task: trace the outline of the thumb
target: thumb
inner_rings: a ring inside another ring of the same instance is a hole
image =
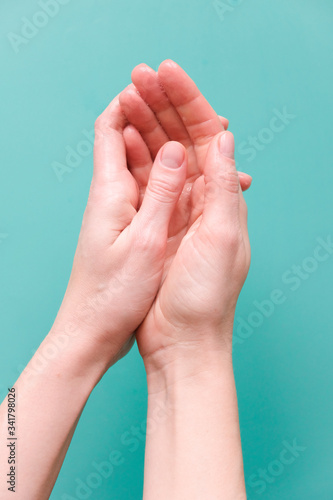
[[[237,227],[239,220],[240,182],[238,174],[235,167],[234,154],[234,139],[231,132],[226,131],[215,136],[210,145],[207,156],[204,170],[205,186],[205,195],[203,217],[204,225],[213,233],[219,229],[228,231]]]
[[[150,232],[157,233],[160,238],[163,234],[167,238],[168,229],[170,220],[184,186],[186,177],[187,165],[186,149],[178,142],[172,141],[167,143],[159,150],[150,173],[149,180],[141,206],[133,221],[135,225],[139,224],[139,229],[148,228]]]

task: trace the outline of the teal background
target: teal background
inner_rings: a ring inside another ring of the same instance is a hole
[[[333,254],[292,291],[282,278],[284,273],[313,255],[319,237],[333,237],[332,216],[332,72],[333,8],[332,0],[261,0],[225,1],[229,11],[218,13],[211,0],[132,1],[122,0],[70,1],[16,53],[7,37],[9,32],[20,34],[23,16],[31,20],[40,7],[36,0],[2,0],[0,7],[1,94],[0,203],[1,321],[0,390],[4,398],[6,385],[13,383],[51,326],[67,284],[92,174],[92,154],[82,159],[81,164],[59,182],[52,168],[53,161],[64,162],[67,145],[76,149],[84,129],[91,130],[96,118],[111,100],[129,81],[133,66],[144,61],[156,69],[163,59],[172,58],[183,66],[218,112],[228,117],[238,145],[254,136],[264,137],[275,110],[285,109],[295,117],[250,160],[241,148],[237,154],[238,166],[253,175],[253,186],[246,195],[253,255],[251,270],[240,298],[236,316],[245,320],[256,309],[252,301],[264,301],[278,287],[286,299],[241,343],[235,343],[234,356],[248,498],[275,500],[333,500],[332,416],[333,412],[332,383],[333,320],[332,311]],[[142,424],[146,415],[146,380],[143,366],[136,348],[107,373],[88,401],[51,498],[63,500],[65,492],[75,498],[75,478],[85,479],[93,470],[91,462],[105,460],[112,449],[121,450],[126,462],[86,498],[95,499],[142,499],[144,443],[138,439],[138,449],[132,452],[121,441],[121,435]],[[294,442],[306,449],[272,479],[262,494],[252,483],[259,469],[273,468],[285,442]]]

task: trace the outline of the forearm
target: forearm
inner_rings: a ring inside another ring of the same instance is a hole
[[[62,337],[62,342],[58,342],[55,332],[51,330],[14,386],[16,395],[15,418],[15,490],[17,500],[41,500],[48,499],[59,472],[81,413],[92,390],[102,375],[105,368],[104,363],[91,355],[91,351],[84,342],[80,343],[80,336],[70,337],[66,336]],[[6,397],[0,408],[0,443],[0,469],[2,480],[0,486],[0,498],[12,498],[6,474],[11,470],[8,461],[9,449],[6,445],[9,441],[7,410],[8,404]]]
[[[148,421],[146,451],[144,500],[168,499],[179,500],[194,499],[227,500],[242,500],[246,499],[236,393],[232,365],[231,355],[217,351],[211,353],[206,350],[184,348],[184,355],[171,362],[167,362],[165,370],[153,369],[148,377]]]

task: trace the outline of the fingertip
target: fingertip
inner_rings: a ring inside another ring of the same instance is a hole
[[[220,134],[218,142],[219,152],[224,156],[231,159],[234,159],[234,155],[235,145],[234,138],[233,134],[229,131],[225,131]]]
[[[178,64],[173,60],[169,58],[168,58],[164,60],[163,60],[160,65],[159,67],[162,67],[166,65],[166,66],[173,67],[178,67]]]
[[[170,72],[168,71],[173,70],[181,67],[174,61],[170,59],[166,59],[159,65],[158,69],[158,73],[160,76],[164,74]]]
[[[138,64],[133,68],[132,73],[138,71],[142,70],[140,69],[145,69],[147,67],[146,63],[143,62]]]
[[[131,83],[120,92],[119,97],[119,102],[121,106],[122,106],[126,105],[128,101],[131,97],[135,91],[135,86]]]
[[[129,84],[129,85],[125,87],[119,95],[119,98],[123,97],[121,96],[131,95],[137,93],[137,90],[134,84],[132,83]]]
[[[226,118],[220,115],[219,116],[220,122],[221,122],[223,127],[224,127],[225,130],[227,130],[229,125],[229,120]]]
[[[139,92],[133,83],[125,88],[119,95],[119,101],[123,111],[126,117],[129,116],[133,116],[133,113],[137,111],[140,106],[141,97]]]
[[[250,175],[243,172],[238,172],[238,174],[242,191],[245,191],[250,188],[253,179]]]
[[[140,76],[142,76],[142,74],[147,73],[155,72],[152,68],[145,63],[141,63],[134,67],[134,68],[131,73],[131,75],[132,81],[136,79]]]
[[[182,166],[185,160],[185,149],[183,145],[176,141],[170,141],[164,145],[161,151],[160,159],[162,164],[167,167],[172,169],[179,168]]]
[[[145,64],[141,64],[136,68],[132,72],[132,81],[139,95],[145,100],[150,98],[154,93],[156,88],[157,74],[152,68]]]
[[[125,138],[131,138],[135,136],[139,133],[135,127],[131,124],[128,124],[124,129],[123,133]]]

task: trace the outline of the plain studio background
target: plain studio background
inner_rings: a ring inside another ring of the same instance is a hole
[[[81,1],[68,0],[44,2],[20,0],[2,0],[0,8],[1,94],[1,180],[0,184],[1,348],[0,374],[2,398],[51,326],[67,285],[92,173],[92,153],[88,137],[97,116],[120,90],[129,83],[133,66],[144,61],[156,69],[163,59],[172,58],[183,66],[218,112],[229,118],[236,139],[238,167],[254,176],[253,187],[246,193],[253,258],[249,276],[240,298],[236,314],[234,355],[248,499],[274,499],[331,500],[333,496],[332,414],[332,366],[333,332],[332,298],[333,255],[332,195],[333,175],[331,152],[333,3],[329,0],[284,0],[202,1],[169,0],[165,2],[117,0]],[[145,373],[136,346],[127,357],[110,370],[88,401],[51,499],[83,498],[140,500],[142,494],[146,392]],[[100,462],[109,461],[112,450],[118,450],[122,457],[120,465],[99,470]],[[40,439],[36,407],[36,440]],[[76,486],[86,485],[75,493]]]

